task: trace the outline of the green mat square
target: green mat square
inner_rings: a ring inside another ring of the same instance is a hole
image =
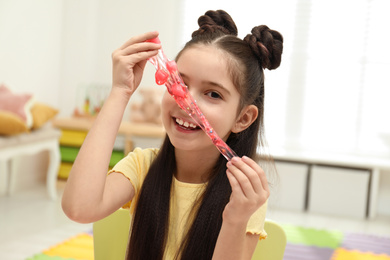
[[[281,224],[286,233],[288,243],[297,244],[301,244],[309,246],[314,246],[330,248],[335,249],[339,247],[341,243],[343,238],[343,234],[341,231],[331,230],[318,230],[318,229],[302,227],[285,224]]]
[[[77,260],[73,258],[65,258],[58,256],[51,256],[41,253],[43,254],[38,254],[33,256],[33,257],[28,258],[25,260]]]

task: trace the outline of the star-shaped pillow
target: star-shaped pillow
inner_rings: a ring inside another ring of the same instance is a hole
[[[33,121],[32,115],[31,113],[31,109],[34,103],[33,98],[31,94],[16,94],[11,91],[4,85],[0,85],[0,112],[7,112],[13,114],[23,121],[28,129],[32,127]]]

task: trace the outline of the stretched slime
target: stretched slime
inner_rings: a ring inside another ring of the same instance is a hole
[[[196,123],[209,137],[213,143],[223,156],[229,161],[234,157],[237,156],[233,150],[221,139],[213,129],[197,105],[195,100],[191,95],[178,72],[176,62],[168,60],[161,48],[157,55],[149,59],[156,69],[155,78],[157,84],[161,85],[165,84],[169,93],[172,95],[179,107],[185,111]],[[159,38],[155,38],[147,41],[161,44]]]

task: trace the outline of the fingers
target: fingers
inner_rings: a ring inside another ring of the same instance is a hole
[[[114,51],[112,55],[112,60],[113,58],[114,63],[123,59],[123,62],[131,67],[132,67],[136,64],[142,61],[146,64],[146,60],[156,55],[157,55],[158,51],[157,49],[151,49],[150,47],[144,46],[138,46],[132,45],[134,46],[129,46],[125,51],[121,50]]]
[[[239,183],[235,177],[234,176],[229,169],[226,172],[228,179],[232,188],[232,192],[234,193],[236,192],[240,192],[242,190]]]
[[[137,36],[135,36],[131,38],[122,45],[119,49],[121,49],[122,50],[127,48],[127,47],[132,45],[136,43],[141,43],[154,38],[158,37],[159,33],[156,31],[152,32],[148,32]]]
[[[240,157],[235,157],[227,163],[227,168],[226,172],[232,191],[229,202],[224,209],[223,218],[232,221],[245,221],[247,222],[251,215],[265,203],[269,196],[268,184],[263,170],[258,164],[248,157],[238,158]]]
[[[151,51],[159,51],[157,50],[161,48],[161,45],[159,44],[148,42],[143,42],[139,43],[135,43],[126,47],[127,48],[121,49],[120,48],[120,52],[123,54],[121,55],[130,55],[135,53]]]
[[[250,158],[244,156],[243,158],[234,157],[227,165],[228,169],[227,173],[230,175],[229,180],[232,185],[232,190],[237,188],[233,186],[238,184],[241,191],[246,197],[264,196],[268,197],[269,193],[269,189],[267,180],[264,172],[260,166]]]
[[[269,187],[267,178],[265,173],[258,163],[257,163],[248,157],[247,156],[243,156],[242,161],[243,159],[243,162],[247,163],[251,168],[255,170],[259,177],[264,190],[268,191],[269,193]]]
[[[117,86],[126,87],[131,91],[134,92],[138,86],[142,78],[144,68],[148,59],[158,54],[158,50],[161,48],[161,44],[157,44],[152,42],[146,42],[146,40],[154,39],[158,36],[158,32],[149,32],[133,37],[124,43],[121,47],[117,49],[112,53],[113,69],[113,85]]]
[[[256,196],[256,192],[260,192],[258,187],[262,186],[259,178],[254,175],[258,175],[252,171],[248,166],[243,165],[240,158],[233,158],[228,164],[228,170],[234,179],[233,183],[237,182],[238,186],[237,184],[234,188],[232,185],[232,192],[236,191],[238,194],[241,193],[246,197],[249,198]]]
[[[131,57],[131,61],[135,64],[139,62],[155,56],[160,48],[161,48],[161,44],[157,44],[152,42],[144,42],[157,37],[159,32],[149,32],[133,37],[126,42],[119,48],[113,52],[113,59],[117,59],[121,57]]]

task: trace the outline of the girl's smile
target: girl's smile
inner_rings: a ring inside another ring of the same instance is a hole
[[[199,126],[198,126],[194,123],[190,122],[185,119],[176,118],[176,120],[175,120],[178,125],[179,128],[183,130],[189,131],[200,130]]]
[[[197,102],[197,104],[211,125],[221,138],[226,141],[236,122],[238,107],[240,98],[239,94],[230,78],[228,71],[226,59],[220,51],[210,46],[201,45],[196,47],[188,49],[181,54],[177,62],[178,69],[191,94]],[[163,122],[168,135],[172,143],[176,149],[191,150],[215,149],[210,139],[183,110],[181,110],[172,97],[166,92],[163,98],[162,105],[162,112]]]
[[[191,40],[187,42],[176,58],[178,71],[201,112],[213,128],[205,127],[212,138],[217,134],[238,155],[227,162],[217,148],[220,140],[215,138],[215,146],[209,137],[185,111],[191,111],[192,106],[178,105],[173,97],[167,92],[163,95],[161,110],[162,121],[167,134],[160,148],[135,148],[107,173],[116,137],[131,98],[140,85],[146,64],[162,51],[157,32],[148,32],[131,38],[112,53],[112,88],[89,132],[73,164],[62,198],[62,206],[68,218],[81,223],[91,223],[105,218],[121,207],[128,208],[131,219],[125,259],[251,259],[260,237],[265,238],[264,225],[268,198],[270,193],[266,174],[254,159],[263,135],[264,81],[263,68],[274,69],[280,66],[283,38],[277,31],[271,30],[265,25],[257,26],[243,39],[238,38],[236,25],[228,13],[222,10],[209,10],[198,19],[199,29],[193,32]],[[177,97],[186,97],[187,92],[174,83],[169,91]],[[154,239],[150,240],[150,234],[154,234]]]

